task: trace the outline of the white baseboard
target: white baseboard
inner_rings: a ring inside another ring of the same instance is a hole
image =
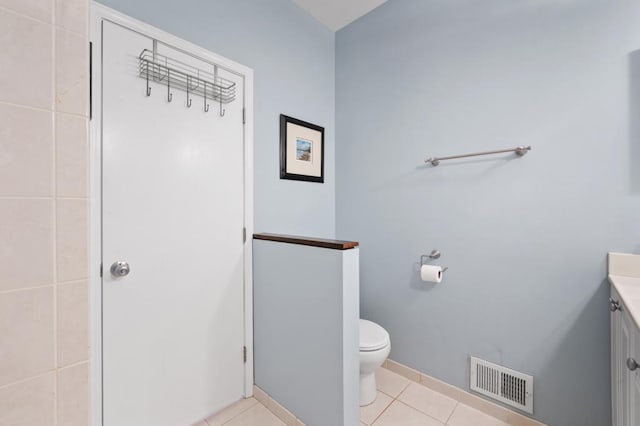
[[[253,397],[257,400],[282,421],[287,425],[298,426],[305,426],[305,424],[292,413],[276,401],[260,388],[254,384],[253,391]]]

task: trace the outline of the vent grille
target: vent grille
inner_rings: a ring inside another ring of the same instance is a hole
[[[482,394],[531,414],[533,413],[533,377],[471,356],[470,373],[470,389]]]

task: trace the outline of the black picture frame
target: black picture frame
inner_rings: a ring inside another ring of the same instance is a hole
[[[286,179],[320,183],[324,183],[324,127],[320,126],[282,114],[280,116],[280,179]],[[290,137],[288,130],[291,125],[299,126],[308,130],[307,134],[314,135],[313,140]],[[317,156],[320,155],[319,164],[319,169],[320,173],[305,173],[304,168],[317,170]],[[291,172],[292,167],[288,167],[288,165],[296,166],[298,173]],[[305,162],[309,162],[311,167],[305,167]],[[297,144],[293,148],[291,144]],[[290,155],[293,151],[296,155]],[[297,164],[290,164],[295,161]]]

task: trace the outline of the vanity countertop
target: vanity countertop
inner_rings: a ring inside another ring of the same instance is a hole
[[[640,255],[615,253],[609,253],[608,259],[609,281],[619,294],[623,304],[637,326],[640,328]]]
[[[608,277],[609,281],[619,294],[623,304],[637,326],[640,328],[640,277],[633,277],[610,274]]]

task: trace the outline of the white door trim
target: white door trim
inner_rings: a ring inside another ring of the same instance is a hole
[[[101,224],[102,200],[101,115],[102,117],[101,74],[98,60],[101,56],[101,24],[104,19],[160,41],[165,44],[220,66],[242,77],[245,85],[244,92],[245,123],[244,130],[244,222],[247,236],[244,246],[244,343],[247,349],[247,361],[245,365],[245,375],[244,392],[246,397],[253,395],[253,309],[252,256],[253,212],[253,70],[182,39],[102,5],[92,1],[90,5],[90,40],[92,44],[92,118],[89,125],[90,161],[90,254],[90,324],[91,362],[90,381],[91,403],[91,425],[102,426],[102,294],[101,290],[102,234]]]

